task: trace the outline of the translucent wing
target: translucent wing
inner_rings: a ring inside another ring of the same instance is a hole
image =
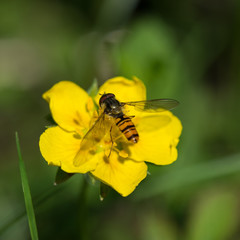
[[[120,104],[123,106],[125,105],[132,106],[137,110],[140,111],[155,112],[159,112],[163,111],[170,110],[176,107],[179,103],[177,100],[171,99],[156,99],[152,100],[142,101],[124,102]]]
[[[81,145],[80,143],[80,148],[73,161],[74,166],[79,166],[87,162],[87,160],[94,154],[94,148],[102,139],[108,131],[110,131],[111,124],[109,123],[109,119],[106,119],[106,115],[103,111],[93,126],[91,127],[82,140]]]

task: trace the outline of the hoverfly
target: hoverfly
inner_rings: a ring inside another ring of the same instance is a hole
[[[74,165],[77,166],[84,163],[88,160],[87,156],[91,150],[96,144],[100,142],[107,132],[110,132],[111,141],[113,143],[111,135],[112,126],[113,122],[119,129],[130,143],[136,144],[139,139],[139,135],[135,126],[131,119],[135,116],[130,117],[124,114],[123,110],[125,106],[132,106],[135,110],[139,111],[154,112],[161,112],[166,110],[170,110],[177,106],[180,103],[176,100],[170,99],[158,99],[141,101],[121,102],[118,101],[113,93],[103,93],[99,101],[99,105],[101,112],[97,120],[86,134],[82,140],[79,150],[74,159]]]

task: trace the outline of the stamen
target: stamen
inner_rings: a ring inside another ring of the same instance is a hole
[[[124,158],[127,158],[128,157],[128,153],[124,150],[120,150],[122,151],[119,151],[119,155]]]
[[[122,158],[127,158],[128,157],[128,153],[124,150],[120,150],[114,147],[113,149],[117,152],[118,152],[119,156],[124,157]]]

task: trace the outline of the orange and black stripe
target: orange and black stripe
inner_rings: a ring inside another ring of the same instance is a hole
[[[139,136],[135,126],[132,121],[128,116],[124,115],[123,115],[116,118],[115,119],[116,124],[119,128],[120,130],[125,136],[128,140],[134,143],[137,143],[139,139]]]

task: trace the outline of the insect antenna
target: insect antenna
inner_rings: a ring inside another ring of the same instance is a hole
[[[100,96],[104,95],[105,94],[106,94],[105,90],[103,94],[99,93]]]

